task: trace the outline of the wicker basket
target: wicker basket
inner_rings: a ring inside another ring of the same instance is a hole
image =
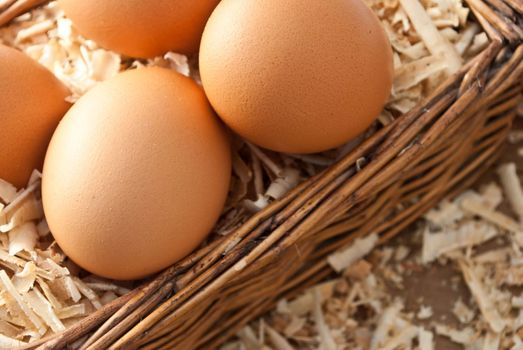
[[[291,296],[331,274],[325,258],[330,253],[346,245],[356,238],[375,232],[383,242],[398,233],[446,195],[454,193],[471,184],[496,158],[510,129],[523,88],[523,1],[516,0],[466,0],[490,40],[488,47],[446,82],[429,98],[391,124],[380,130],[342,160],[319,175],[307,180],[284,197],[253,217],[235,232],[212,243],[164,272],[151,281],[107,305],[65,331],[26,347],[30,349],[59,349],[79,340],[85,349],[125,349],[141,347],[145,349],[213,349],[232,335],[247,322],[272,307],[279,298]],[[366,164],[357,172],[355,162],[365,156]]]

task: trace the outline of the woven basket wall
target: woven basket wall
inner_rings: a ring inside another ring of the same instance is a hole
[[[489,46],[446,82],[429,98],[366,141],[333,167],[302,184],[282,199],[256,215],[238,230],[200,250],[160,275],[151,282],[112,302],[64,332],[30,345],[25,349],[60,349],[80,339],[84,349],[130,349],[140,347],[146,349],[213,349],[238,331],[245,323],[271,308],[280,298],[290,296],[319,281],[332,272],[324,260],[328,254],[367,234],[378,233],[384,242],[399,232],[445,196],[456,192],[471,184],[497,158],[510,128],[523,90],[523,0],[466,0],[476,18],[490,38]],[[366,161],[361,170],[356,171],[356,161],[364,156]]]

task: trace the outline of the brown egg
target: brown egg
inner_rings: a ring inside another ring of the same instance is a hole
[[[0,178],[5,180],[20,188],[25,186],[31,174],[34,169],[41,169],[48,143],[58,123],[69,107],[69,105],[65,100],[69,93],[66,87],[48,70],[21,52],[5,46],[0,45],[0,153]]]
[[[224,129],[214,114],[201,88],[191,80],[172,71],[160,68],[144,68],[124,73],[95,87],[80,99],[64,117],[52,138],[44,164],[42,190],[44,210],[50,229],[59,245],[71,259],[86,270],[105,277],[124,280],[140,278],[159,271],[187,255],[201,243],[211,230],[222,210],[228,190],[231,168],[230,149]]]
[[[94,40],[104,47],[129,56],[145,58],[153,57],[171,51],[189,54],[197,51],[205,23],[220,0],[199,0],[195,1],[179,0],[158,0],[152,1],[132,0],[59,0],[59,5],[71,20],[80,33],[89,38]]]
[[[327,1],[309,0],[265,0],[261,1],[235,0],[222,0],[210,18],[204,32],[200,49],[200,72],[204,88],[213,107],[229,127],[248,140],[271,150],[294,153],[309,153],[322,151],[341,145],[365,130],[378,116],[390,94],[393,76],[392,51],[386,35],[377,18],[361,0],[331,0]]]

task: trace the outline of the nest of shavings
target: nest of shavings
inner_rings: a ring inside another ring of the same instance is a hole
[[[129,284],[117,284],[99,277],[82,273],[80,268],[67,258],[53,240],[43,213],[40,195],[40,173],[35,171],[26,189],[18,190],[8,183],[0,179],[0,349],[11,349],[49,334],[63,330],[85,316],[129,291]]]
[[[376,234],[354,241],[351,245],[331,255],[327,260],[339,277],[313,287],[291,300],[281,300],[273,312],[243,328],[234,340],[223,346],[221,350],[275,349],[279,350],[302,349],[359,349],[364,350],[405,349],[434,350],[436,336],[443,337],[465,349],[514,350],[523,348],[523,299],[521,292],[523,281],[523,192],[514,163],[508,163],[497,168],[502,188],[495,183],[488,184],[479,191],[467,190],[452,201],[445,200],[425,215],[408,245],[399,244],[373,249],[378,240]],[[450,265],[459,274],[444,282],[451,284],[451,290],[457,291],[459,282],[468,289],[469,299],[463,300],[463,293],[454,300],[452,308],[452,321],[434,317],[433,305],[424,305],[422,298],[407,308],[405,282],[414,271],[426,271]],[[513,215],[509,216],[497,209],[502,203],[509,204]]]
[[[390,39],[394,53],[395,79],[390,100],[377,121],[365,134],[337,149],[319,154],[307,155],[280,154],[263,150],[233,135],[233,177],[227,204],[212,236],[225,235],[240,226],[253,214],[281,197],[305,178],[315,175],[344,156],[377,130],[411,108],[434,90],[436,86],[487,45],[487,36],[469,16],[469,10],[459,0],[365,0],[380,19]],[[36,172],[27,187],[19,190],[4,182],[0,182],[0,348],[9,348],[61,330],[98,307],[127,291],[125,286],[93,276],[87,276],[64,255],[53,240],[45,221],[39,196],[40,175]],[[54,1],[16,18],[10,25],[0,28],[0,43],[19,49],[49,69],[71,89],[71,95],[67,100],[74,102],[93,86],[116,75],[120,71],[147,66],[160,66],[173,69],[200,82],[196,57],[188,57],[170,52],[161,57],[148,60],[135,60],[106,50],[79,35]],[[362,277],[359,293],[365,293],[366,283],[375,283]],[[321,290],[314,300],[323,300],[326,292]],[[320,333],[327,337],[324,319]],[[363,242],[366,248],[372,247],[372,242]],[[322,317],[315,303],[316,317]],[[335,283],[324,290],[334,290]],[[269,331],[277,338],[276,331]]]

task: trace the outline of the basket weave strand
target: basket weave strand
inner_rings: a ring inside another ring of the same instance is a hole
[[[378,233],[381,243],[393,237],[447,195],[453,195],[474,182],[502,151],[502,146],[516,114],[516,107],[522,96],[523,85],[523,4],[520,0],[466,0],[473,14],[490,39],[490,45],[445,82],[427,99],[389,125],[381,129],[341,160],[320,174],[305,181],[285,196],[251,218],[236,231],[211,243],[165,271],[149,282],[105,306],[63,332],[29,345],[24,349],[60,349],[80,340],[83,349],[213,349],[238,331],[245,323],[274,306],[280,298],[292,296],[332,274],[325,258],[334,251],[371,232]],[[355,162],[365,158],[364,166],[358,169]]]

